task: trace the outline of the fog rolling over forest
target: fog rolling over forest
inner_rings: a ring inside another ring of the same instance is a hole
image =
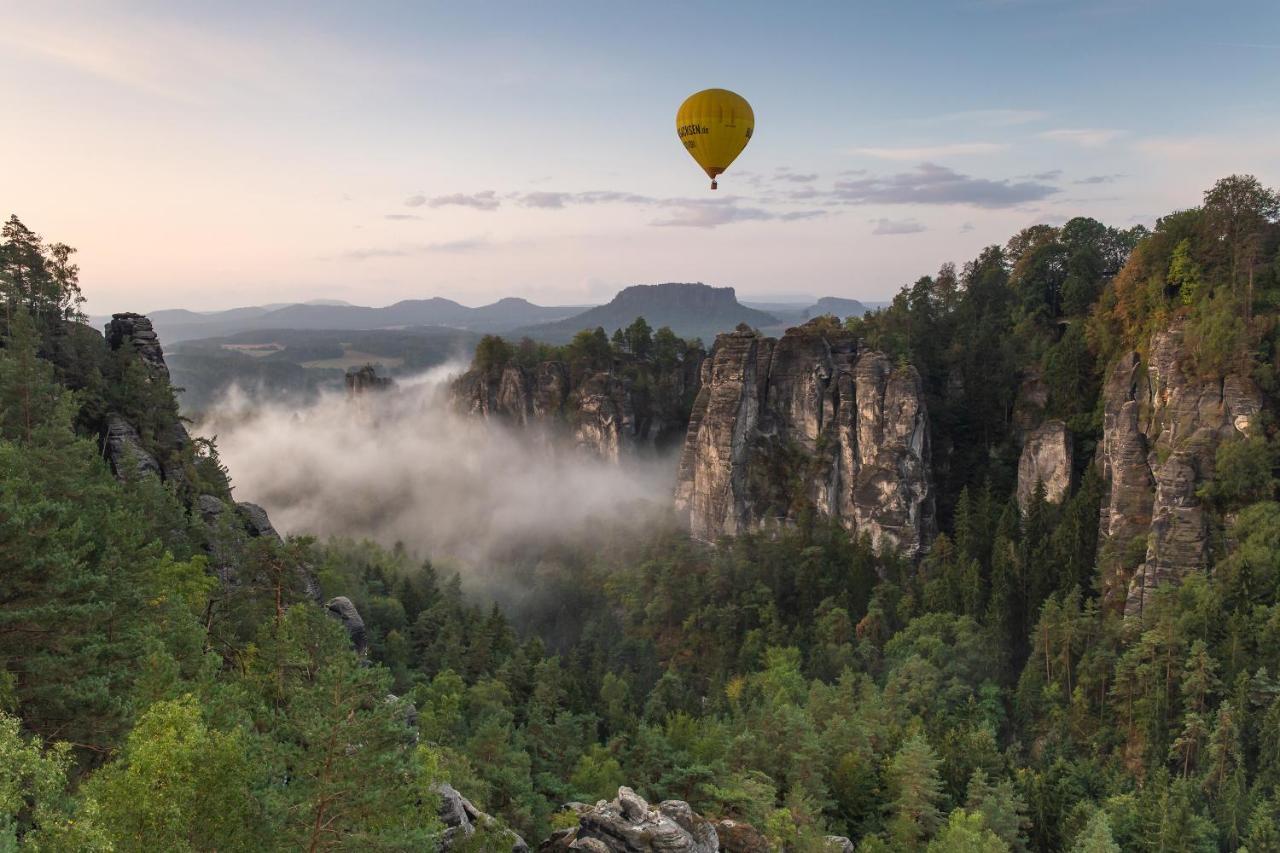
[[[196,426],[202,434],[216,435],[220,456],[233,473],[237,496],[263,504],[282,534],[369,538],[388,546],[400,542],[419,556],[460,562],[466,581],[474,583],[492,561],[536,552],[537,545],[579,532],[588,521],[606,519],[615,524],[639,523],[669,502],[675,471],[675,456],[665,455],[613,462],[551,441],[527,429],[508,429],[488,419],[466,417],[452,409],[448,383],[467,366],[455,361],[398,383],[391,390],[354,396],[328,391],[308,406],[262,403],[233,388]]]

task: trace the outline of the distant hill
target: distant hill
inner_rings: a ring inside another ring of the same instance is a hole
[[[824,297],[819,299],[817,303],[804,310],[805,319],[830,314],[843,319],[853,316],[862,316],[870,310],[865,304],[857,300],[837,297]]]
[[[436,298],[405,300],[383,307],[356,306],[334,300],[322,300],[279,306],[253,306],[203,313],[180,309],[154,311],[149,314],[161,341],[166,345],[182,341],[228,336],[246,331],[267,329],[342,330],[390,329],[423,326],[439,326],[481,332],[506,332],[513,328],[557,320],[582,311],[584,306],[546,307],[516,298],[505,298],[491,304],[472,308],[448,299]],[[110,318],[91,319],[95,326],[102,327]]]
[[[714,287],[699,283],[665,283],[654,285],[635,285],[620,291],[611,302],[557,321],[514,329],[505,336],[514,338],[525,336],[552,343],[568,342],[579,330],[601,327],[608,332],[628,326],[638,317],[644,317],[652,328],[667,326],[684,338],[700,338],[709,346],[718,333],[732,330],[742,322],[754,327],[770,327],[779,321],[771,314],[747,307],[738,302],[733,287]]]
[[[857,300],[839,297],[823,297],[814,301],[810,301],[782,303],[775,302],[765,303],[744,303],[751,307],[764,311],[774,316],[777,322],[772,326],[762,326],[761,331],[767,334],[777,336],[784,334],[787,328],[801,324],[815,317],[830,314],[843,320],[851,316],[861,316],[872,310],[872,306],[884,303],[867,303]]]

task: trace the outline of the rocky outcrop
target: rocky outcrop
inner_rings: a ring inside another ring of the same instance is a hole
[[[131,313],[113,314],[113,319],[107,324],[105,334],[107,344],[112,351],[118,350],[128,341],[154,375],[162,376],[166,382],[169,378],[169,373],[157,335],[149,318],[143,315]]]
[[[679,467],[675,501],[695,537],[708,541],[750,529],[793,522],[808,509],[835,519],[852,532],[868,535],[876,548],[891,547],[916,555],[926,548],[934,532],[933,494],[930,484],[928,419],[919,375],[910,365],[895,365],[882,353],[863,349],[852,335],[825,318],[790,330],[779,340],[746,329],[720,336],[703,366],[701,388],[695,402]]]
[[[1049,390],[1038,368],[1026,369],[1022,374],[1012,413],[1011,422],[1015,438],[1021,443],[1025,441],[1025,436],[1041,422],[1048,403]]]
[[[365,624],[356,607],[346,596],[339,596],[330,600],[326,605],[327,612],[333,617],[339,620],[350,637],[354,649],[358,655],[364,656],[368,650],[368,638]]]
[[[1131,615],[1140,614],[1153,589],[1207,567],[1213,559],[1209,515],[1196,493],[1201,485],[1212,478],[1216,449],[1223,442],[1248,435],[1264,402],[1260,390],[1246,374],[1199,376],[1187,369],[1182,327],[1177,321],[1168,329],[1153,336],[1146,360],[1135,352],[1125,354],[1112,368],[1104,388],[1104,436],[1097,458],[1107,489],[1101,510],[1099,558],[1105,601]]]
[[[394,386],[394,380],[389,377],[379,377],[373,365],[365,365],[357,369],[351,369],[344,376],[345,386],[349,396],[357,396],[372,392],[386,391]]]
[[[265,510],[259,505],[248,502],[237,502],[236,508],[237,513],[247,533],[254,538],[262,537],[276,541],[282,541],[280,536],[272,524]]]
[[[1046,500],[1052,503],[1059,503],[1069,494],[1072,478],[1073,442],[1071,432],[1061,420],[1049,420],[1031,429],[1026,433],[1018,466],[1017,499],[1020,509],[1025,513],[1031,503],[1037,484],[1043,484]]]
[[[697,813],[684,801],[665,801],[654,807],[628,787],[620,787],[616,799],[607,802],[602,800],[593,807],[575,804],[579,821],[578,826],[555,834],[538,848],[541,853],[557,853],[582,850],[614,853],[718,853],[721,849],[716,827]]]
[[[214,487],[215,494],[195,494],[185,463],[192,440],[181,420],[176,416],[157,430],[151,441],[154,453],[147,446],[136,427],[124,416],[115,412],[105,415],[102,439],[103,452],[118,480],[128,480],[146,476],[159,476],[164,482],[175,484],[191,510],[210,530],[209,545],[214,571],[227,583],[233,582],[232,559],[236,539],[263,537],[277,541],[281,539],[262,506],[247,502],[233,503],[229,487]],[[170,379],[162,348],[150,321],[146,316],[130,313],[115,314],[106,327],[105,342],[113,352],[129,347],[143,363],[149,382],[169,385]],[[302,578],[308,597],[319,600],[318,586],[308,571]],[[233,506],[235,515],[224,515]]]
[[[530,853],[526,842],[514,832],[501,826],[497,820],[477,808],[449,784],[443,783],[435,786],[434,791],[440,798],[439,816],[445,828],[437,849],[443,853],[455,850],[489,850],[507,853]],[[483,848],[473,845],[472,840],[477,832],[483,833],[486,844]]]
[[[512,362],[495,370],[472,369],[453,382],[453,397],[458,408],[467,413],[540,431],[547,441],[558,442],[567,439],[569,443],[614,461],[629,453],[668,446],[682,439],[687,422],[687,402],[696,394],[704,352],[696,348],[689,351],[675,368],[641,388],[620,370],[573,370],[561,361],[546,361],[529,368]]]
[[[775,849],[763,833],[750,824],[730,819],[713,822],[695,812],[686,801],[670,800],[652,806],[629,787],[620,787],[614,801],[598,801],[594,806],[571,802],[563,808],[577,815],[578,825],[557,832],[538,846],[539,853],[569,853],[573,851],[590,851],[594,853],[769,853]],[[827,836],[824,848],[831,851],[850,851],[854,849],[849,839],[839,836]]]
[[[106,428],[103,443],[103,451],[116,478],[123,481],[137,479],[147,475],[160,476],[161,467],[153,455],[146,450],[136,429],[120,415],[109,413],[106,417]]]
[[[144,365],[150,382],[169,386],[170,377],[161,346],[148,318],[142,315],[130,313],[115,314],[106,327],[105,340],[111,351],[118,351],[125,347],[132,349]],[[181,482],[187,477],[181,459],[191,444],[190,436],[181,421],[175,416],[171,422],[151,436],[155,452],[150,457],[157,462],[160,474],[166,482]],[[119,413],[111,413],[107,415],[106,430],[103,440],[104,450],[111,459],[111,430],[114,421],[118,430],[120,423],[128,423]],[[135,424],[127,424],[142,446]],[[113,460],[113,468],[120,477],[119,469]]]

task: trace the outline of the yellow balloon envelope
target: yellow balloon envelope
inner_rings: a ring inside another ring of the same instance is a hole
[[[724,172],[743,150],[753,134],[754,122],[753,110],[745,99],[730,90],[712,88],[697,92],[686,99],[677,111],[676,126],[679,137],[690,154],[712,180],[711,189],[717,189],[716,177]]]

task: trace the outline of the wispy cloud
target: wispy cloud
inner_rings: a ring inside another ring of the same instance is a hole
[[[1075,180],[1071,183],[1078,185],[1096,185],[1112,183],[1125,177],[1123,174],[1119,173],[1112,174],[1094,175]]]
[[[341,253],[336,257],[341,260],[360,261],[375,259],[406,257],[436,253],[461,253],[470,252],[490,247],[491,243],[486,238],[471,238],[432,243],[407,244],[391,247],[372,247],[352,249]]]
[[[893,220],[886,218],[868,220],[876,226],[871,233],[876,236],[899,235],[920,233],[927,230],[924,225],[913,219]]]
[[[888,160],[914,161],[943,159],[948,157],[986,155],[1002,152],[1010,147],[1004,143],[980,142],[968,142],[926,146],[882,147],[860,147],[848,149],[849,154]]]
[[[1064,142],[1087,148],[1097,148],[1105,146],[1125,135],[1125,131],[1105,128],[1061,128],[1041,132],[1039,137],[1046,139]]]
[[[516,199],[517,203],[524,207],[544,209],[560,209],[577,204],[588,205],[613,203],[647,205],[654,204],[657,200],[647,196],[617,191],[592,191],[572,193],[568,192],[541,191],[521,194],[517,194]]]
[[[773,177],[773,180],[795,183],[811,183],[816,181],[819,176],[815,173],[801,173],[793,172],[785,168],[779,168],[777,172]]]
[[[896,204],[965,205],[990,209],[1005,208],[1043,199],[1057,192],[1058,188],[1044,182],[972,177],[932,163],[922,163],[912,171],[888,176],[836,182],[833,197],[848,204]]]
[[[468,194],[460,193],[431,197],[425,200],[428,207],[437,208],[447,206],[462,206],[484,211],[492,211],[498,209],[501,204],[494,191],[490,190]]]
[[[820,190],[810,185],[819,177],[815,174],[797,174],[785,170],[771,179],[802,186],[776,195],[762,197],[753,205],[733,196],[710,199],[657,197],[623,191],[599,190],[574,192],[547,190],[508,193],[501,196],[491,191],[430,197],[420,194],[409,197],[405,203],[412,207],[464,206],[486,211],[497,210],[505,201],[523,208],[548,211],[565,210],[576,206],[623,205],[660,211],[659,218],[649,223],[656,226],[710,228],[733,223],[753,221],[797,221],[826,215],[827,211],[819,209],[772,209],[772,204],[781,203],[783,207],[806,199],[830,198],[830,190]],[[401,220],[422,218],[414,214],[386,214],[385,219]],[[381,253],[402,251],[399,247],[392,250],[376,250]],[[411,247],[403,251],[422,251]],[[763,203],[771,203],[771,207],[759,206]]]
[[[651,222],[653,226],[677,227],[713,228],[729,224],[748,221],[796,221],[824,216],[827,212],[819,209],[791,211],[781,213],[753,207],[742,207],[733,201],[718,201],[691,199],[673,199],[662,202],[671,211],[666,217]]]

